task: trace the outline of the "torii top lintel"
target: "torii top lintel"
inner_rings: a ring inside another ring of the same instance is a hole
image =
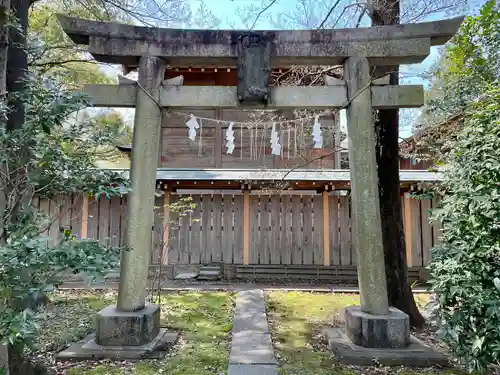
[[[430,54],[430,46],[444,44],[456,33],[464,18],[460,17],[446,20],[410,24],[349,29],[255,31],[251,32],[271,39],[273,44],[272,59],[273,67],[285,67],[293,65],[339,65],[347,58],[353,56],[367,57],[372,64],[379,66],[392,66],[400,64],[421,62]],[[247,31],[241,30],[191,30],[147,27],[116,23],[94,21],[59,15],[57,16],[65,32],[75,43],[89,46],[89,52],[100,62],[121,64],[129,68],[137,67],[140,56],[147,54],[164,57],[171,66],[236,66],[238,38]]]

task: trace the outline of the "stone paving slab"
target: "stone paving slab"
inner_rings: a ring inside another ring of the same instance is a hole
[[[229,361],[229,375],[276,375],[277,363],[274,354],[274,350],[268,327],[264,295],[263,289],[254,289],[252,290],[241,291],[236,299],[236,305],[234,311],[231,351]]]
[[[230,364],[229,367],[229,372],[228,370],[229,375],[277,375],[276,366],[272,365],[242,365]]]
[[[277,364],[274,355],[274,350],[272,344],[271,337],[269,333],[258,332],[254,331],[244,331],[234,334],[233,334],[231,351],[229,361],[232,364]]]

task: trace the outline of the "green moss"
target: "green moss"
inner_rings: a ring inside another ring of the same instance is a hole
[[[232,322],[233,298],[232,294],[224,292],[215,292],[209,293],[199,292],[183,293],[168,293],[163,295],[160,302],[162,309],[162,325],[181,331],[181,338],[179,342],[164,360],[138,362],[132,372],[126,372],[136,375],[156,375],[160,373],[176,375],[204,375],[223,374],[227,372]],[[100,365],[91,370],[75,368],[68,371],[68,375],[122,375],[125,371],[109,365]],[[106,305],[108,301],[101,306],[100,297],[86,296],[81,303],[89,309],[95,309],[94,313]]]
[[[359,296],[350,294],[315,293],[303,292],[273,292],[266,295],[266,301],[269,314],[268,318],[277,356],[282,365],[279,374],[288,375],[350,375],[375,373],[374,369],[366,368],[358,371],[339,364],[328,349],[326,343],[322,337],[322,332],[326,327],[343,326],[343,311],[345,307],[359,304]],[[436,370],[436,373],[422,372],[401,372],[400,375],[466,375],[457,370]],[[418,294],[416,298],[418,306],[425,306],[429,297],[424,294]]]

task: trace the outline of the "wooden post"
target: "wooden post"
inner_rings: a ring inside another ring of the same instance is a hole
[[[169,228],[170,214],[169,210],[170,198],[170,191],[164,191],[163,202],[163,230],[162,247],[163,245],[161,264],[168,264],[168,250]]]
[[[322,194],[323,202],[323,240],[324,262],[324,266],[329,266],[331,262],[330,257],[330,247],[329,224],[329,198],[328,191],[324,191]]]
[[[82,239],[86,239],[88,235],[88,219],[89,211],[88,213],[89,198],[88,194],[85,193],[83,197],[82,206],[82,212],[81,233],[81,237]]]
[[[250,221],[249,206],[250,202],[249,195],[249,191],[244,191],[243,202],[243,264],[248,266],[249,262],[249,243]]]
[[[411,198],[409,197],[409,193],[404,193],[404,229],[405,237],[406,251],[407,263],[408,267],[411,267],[413,263],[412,254],[412,230],[413,222],[412,224],[411,203]]]

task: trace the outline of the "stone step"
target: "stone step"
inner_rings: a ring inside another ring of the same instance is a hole
[[[199,273],[198,276],[198,280],[216,280],[220,279],[221,275],[221,271],[220,269],[214,270],[202,268]]]
[[[219,270],[211,270],[201,269],[199,273],[199,275],[215,275],[220,275],[221,273],[221,271]]]
[[[202,270],[215,270],[220,271],[222,267],[219,265],[206,265],[199,268]]]

